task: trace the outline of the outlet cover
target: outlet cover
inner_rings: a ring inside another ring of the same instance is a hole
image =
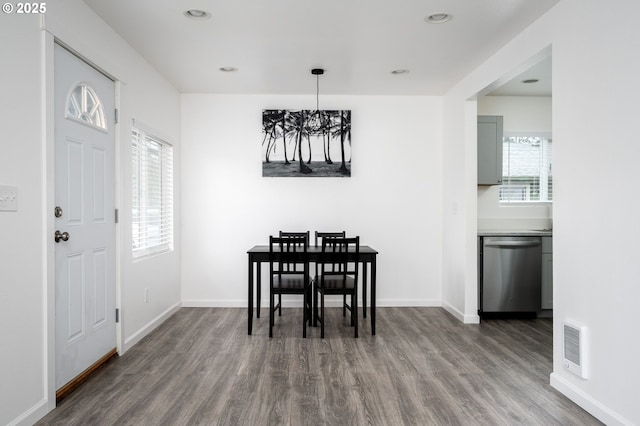
[[[17,187],[14,186],[0,185],[0,211],[17,211],[17,201],[18,196],[17,191]]]

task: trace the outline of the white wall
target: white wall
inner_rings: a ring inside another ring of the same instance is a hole
[[[640,12],[640,4],[633,0],[593,1],[563,0],[447,93],[445,97],[444,123],[445,169],[451,174],[467,174],[464,180],[467,192],[445,180],[444,194],[451,192],[471,204],[476,197],[472,174],[475,170],[465,170],[462,162],[448,152],[475,158],[474,145],[468,136],[456,130],[468,124],[470,117],[464,106],[469,99],[506,73],[515,75],[529,66],[528,60],[553,45],[553,119],[554,161],[554,370],[551,376],[552,385],[608,424],[640,424],[640,407],[637,403],[637,384],[640,380],[638,361],[640,345],[637,335],[637,302],[640,298],[638,256],[640,201],[628,195],[635,193],[634,184],[640,180],[640,170],[637,166],[640,146],[635,143],[640,65],[640,40],[635,19]],[[458,235],[458,228],[466,227],[463,241],[458,240],[458,250],[446,250],[443,258],[444,298],[460,309],[469,300],[477,297],[469,284],[477,280],[475,255],[460,248],[475,245],[475,231],[461,216],[452,214],[445,203],[444,239]],[[583,380],[566,371],[562,365],[562,321],[567,318],[588,326],[591,341],[588,348],[590,379]],[[450,274],[450,266],[467,265],[463,277]]]
[[[40,50],[41,40],[38,16],[15,16],[2,13],[0,19],[0,162],[0,184],[18,186],[18,212],[0,212],[0,338],[2,342],[0,353],[0,424],[5,425],[32,408],[46,406],[43,389],[45,341],[44,324],[46,311],[44,305],[44,220],[42,214],[44,207],[44,180],[42,138],[40,121],[41,105]]]
[[[474,185],[477,181],[477,162],[473,145],[476,145],[477,121],[477,105],[476,101],[460,102],[457,97],[450,96],[443,99],[443,199],[443,264],[442,268],[443,280],[443,308],[465,323],[478,323],[477,306],[477,298],[468,296],[477,291],[476,276],[476,246],[475,239],[468,236],[477,234],[477,190]]]
[[[0,334],[3,344],[0,353],[0,424],[31,424],[55,405],[53,374],[53,267],[53,214],[54,200],[50,178],[53,174],[52,142],[52,110],[47,107],[52,100],[52,57],[54,36],[120,81],[120,126],[117,143],[119,170],[117,186],[117,203],[120,210],[118,274],[121,292],[118,296],[122,313],[122,331],[118,345],[122,352],[131,346],[180,305],[180,237],[177,225],[176,252],[139,262],[131,260],[130,149],[131,122],[133,117],[160,131],[176,147],[176,163],[180,165],[180,101],[178,92],[80,0],[48,2],[42,32],[40,17],[0,14],[1,53],[0,108],[1,127],[0,184],[18,185],[20,211],[13,213],[0,212],[0,228],[5,242],[0,249]],[[181,171],[176,169],[176,224],[180,222],[179,188]],[[150,288],[150,303],[144,304],[143,287]]]
[[[120,94],[120,129],[118,145],[119,154],[118,205],[120,212],[120,223],[119,227],[121,296],[123,328],[122,334],[123,344],[121,349],[125,350],[151,330],[160,318],[175,310],[180,304],[180,180],[180,94],[136,52],[80,0],[67,0],[65,7],[50,7],[47,12],[46,29],[62,41],[113,76],[121,83]],[[174,203],[175,251],[155,257],[133,261],[131,250],[131,131],[133,119],[156,131],[158,135],[174,146]],[[149,290],[149,303],[144,302],[144,288]]]
[[[180,117],[182,113],[183,182],[177,187],[183,191],[183,252],[134,264],[128,257],[127,217],[120,226],[122,302],[125,311],[123,340],[133,343],[179,302],[180,254],[183,262],[183,298],[194,304],[243,306],[246,299],[246,248],[283,228],[345,228],[379,250],[379,301],[391,304],[439,302],[467,322],[475,317],[477,204],[474,95],[509,71],[513,76],[528,67],[528,58],[553,45],[554,96],[553,101],[554,169],[554,368],[552,384],[608,424],[640,424],[636,385],[640,380],[635,308],[640,297],[638,278],[639,201],[630,197],[640,176],[636,162],[640,149],[634,142],[640,67],[640,43],[635,22],[640,6],[635,0],[592,1],[564,0],[447,93],[444,99],[411,97],[333,97],[325,107],[353,109],[354,170],[352,179],[263,179],[260,175],[260,112],[262,108],[313,107],[313,100],[299,97],[184,95],[181,111],[178,94],[79,0],[48,3],[47,29],[123,81],[121,146],[125,148],[132,116],[158,129],[180,147]],[[50,253],[48,170],[45,124],[33,121],[41,112],[45,121],[42,68],[46,50],[36,17],[0,14],[1,129],[0,183],[19,186],[19,212],[0,214],[4,244],[1,248],[0,329],[4,350],[0,352],[0,424],[33,421],[51,405],[48,324],[51,317],[48,260]],[[561,321],[568,318],[590,327],[590,378],[584,382],[562,368]],[[340,201],[351,196],[352,207],[342,214],[319,203],[329,196]],[[282,210],[281,195],[296,196],[304,206]],[[125,212],[129,181],[119,181],[119,199]],[[150,306],[144,306],[140,292],[144,286],[152,286]],[[421,250],[422,256],[405,257],[401,245]],[[127,150],[122,148],[120,159],[124,177],[127,172]],[[230,235],[238,238],[233,244],[225,241]]]
[[[434,97],[361,97],[321,96],[321,109],[352,109],[352,142],[353,158],[351,178],[263,178],[261,167],[261,115],[264,108],[315,108],[315,96],[240,96],[187,94],[182,96],[182,135],[184,168],[183,173],[183,241],[182,296],[184,305],[205,306],[247,306],[247,250],[254,245],[268,243],[268,237],[284,230],[346,230],[349,235],[361,235],[361,242],[379,250],[377,300],[379,305],[440,305],[441,296],[441,200],[442,196],[441,137],[441,100]],[[268,300],[268,283],[263,283],[263,300]]]
[[[477,103],[478,115],[500,115],[504,117],[504,132],[535,132],[552,133],[552,97],[516,96],[485,96],[479,98]],[[499,185],[491,186],[478,186],[478,229],[542,229],[551,227],[552,208],[549,203],[521,205],[517,204],[499,204]]]

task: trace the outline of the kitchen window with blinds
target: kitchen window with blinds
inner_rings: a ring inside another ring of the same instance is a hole
[[[173,250],[173,147],[166,142],[141,129],[134,126],[132,133],[132,249],[134,258],[165,252]]]
[[[509,134],[505,133],[503,140],[503,183],[499,188],[499,199],[501,203],[527,203],[552,202],[553,187],[552,182],[552,140],[550,134]]]

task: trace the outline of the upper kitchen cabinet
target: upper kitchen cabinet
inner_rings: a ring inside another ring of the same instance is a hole
[[[502,151],[503,141],[503,116],[478,116],[477,134],[478,142],[478,151],[477,155],[478,161],[478,185],[498,185],[502,184],[502,169],[503,155]]]

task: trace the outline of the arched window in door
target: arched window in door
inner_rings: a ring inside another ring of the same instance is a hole
[[[105,115],[102,103],[93,89],[85,83],[78,83],[70,92],[67,101],[65,113],[66,117],[80,122],[103,131],[107,131]]]

